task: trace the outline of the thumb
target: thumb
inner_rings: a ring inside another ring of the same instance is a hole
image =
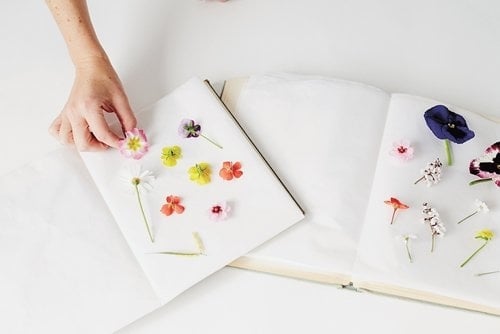
[[[117,117],[121,124],[123,131],[127,131],[131,130],[136,127],[137,121],[133,111],[132,110],[128,101],[127,96],[121,95],[115,99],[114,103],[115,111]]]

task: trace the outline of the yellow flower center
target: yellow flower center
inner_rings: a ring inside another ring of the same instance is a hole
[[[129,149],[130,150],[135,152],[141,148],[141,145],[140,138],[136,137],[132,137],[128,140],[127,145]]]
[[[136,177],[133,177],[131,181],[131,182],[134,186],[138,186],[136,185],[140,184],[140,180],[141,182],[140,178]]]

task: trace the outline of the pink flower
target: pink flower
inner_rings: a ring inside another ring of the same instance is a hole
[[[209,213],[209,218],[213,221],[221,221],[226,219],[228,215],[228,213],[231,211],[231,207],[225,202],[221,202],[214,204],[209,210],[208,215]]]
[[[409,141],[404,139],[400,140],[392,143],[392,148],[389,153],[389,154],[394,157],[401,161],[407,161],[412,159],[413,157],[414,150],[411,146]]]
[[[135,128],[130,131],[125,131],[125,138],[119,141],[119,147],[120,153],[124,156],[128,158],[132,158],[137,160],[143,157],[148,151],[149,145],[146,136],[143,130]]]

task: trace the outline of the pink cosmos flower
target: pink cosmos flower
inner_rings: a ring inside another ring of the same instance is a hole
[[[130,131],[125,131],[125,138],[119,141],[119,147],[120,153],[124,156],[128,158],[132,158],[137,160],[143,158],[144,154],[148,152],[149,146],[146,135],[143,130],[135,128]]]
[[[209,218],[213,221],[221,221],[226,219],[228,215],[231,210],[231,207],[225,202],[219,202],[210,207],[208,214],[209,214]]]
[[[392,156],[396,158],[401,161],[407,161],[412,159],[413,157],[414,150],[409,141],[405,139],[402,139],[398,141],[392,143],[392,148],[389,153]]]

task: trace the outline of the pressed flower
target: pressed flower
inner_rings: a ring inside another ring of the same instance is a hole
[[[443,237],[446,230],[442,222],[436,209],[432,207],[427,203],[423,203],[422,214],[423,212],[424,217],[422,220],[422,222],[429,225],[431,232],[431,252],[433,252],[435,244],[435,236]]]
[[[482,157],[475,159],[470,162],[469,169],[470,173],[479,177],[480,179],[469,182],[470,185],[476,184],[481,182],[492,181],[500,188],[500,142],[497,142],[492,145],[486,149],[485,153]]]
[[[485,213],[489,212],[489,209],[485,202],[484,202],[477,199],[475,200],[476,210],[459,221],[457,224],[460,224],[466,220],[470,218],[476,214],[480,212],[484,212]]]
[[[200,124],[196,124],[194,120],[190,119],[183,119],[178,129],[178,131],[179,135],[185,138],[194,138],[201,137],[205,139],[216,146],[222,149],[222,146],[215,142],[211,139],[202,134],[201,130],[201,126]]]
[[[163,251],[151,253],[149,254],[155,254],[172,255],[189,257],[193,257],[203,255],[205,255],[205,247],[201,237],[198,232],[192,232],[192,237],[196,247],[196,251]]]
[[[481,246],[468,257],[460,266],[460,267],[464,267],[473,257],[483,249],[494,236],[494,234],[492,230],[487,229],[483,229],[483,230],[478,231],[475,236],[476,239],[482,239],[484,242]]]
[[[500,273],[500,270],[496,270],[494,271],[484,272],[476,274],[475,276],[481,276],[493,274],[497,274]]]
[[[238,178],[242,176],[243,175],[243,171],[241,171],[241,163],[239,162],[224,161],[222,165],[222,167],[219,172],[219,175],[222,179],[227,180],[231,180],[234,178]]]
[[[141,158],[148,152],[149,146],[146,135],[143,130],[135,128],[130,131],[125,131],[125,138],[119,141],[119,150],[122,155],[128,158],[132,158],[137,160]]]
[[[142,171],[140,166],[134,165],[129,168],[129,169],[122,173],[122,180],[128,184],[133,186],[134,193],[135,193],[145,226],[151,242],[154,242],[154,238],[147,219],[142,202],[141,196],[141,192],[148,191],[152,190],[153,186],[151,185],[155,178],[151,171],[146,170]]]
[[[211,206],[208,212],[209,216],[209,218],[213,221],[221,221],[226,219],[228,215],[231,210],[231,207],[226,203],[228,202],[220,202]]]
[[[391,197],[390,200],[385,200],[384,203],[389,205],[393,208],[393,212],[391,218],[390,224],[393,224],[396,212],[399,209],[405,209],[409,208],[409,206],[399,201],[397,198]]]
[[[175,166],[177,163],[177,159],[182,158],[181,149],[179,146],[169,146],[163,148],[161,158],[163,165],[170,167]]]
[[[204,162],[203,162],[196,164],[188,169],[188,173],[191,180],[201,185],[208,184],[211,180],[210,176],[211,172],[211,169],[209,164]]]
[[[182,214],[184,212],[185,208],[184,206],[180,204],[181,200],[181,198],[177,196],[171,195],[170,195],[166,197],[166,202],[167,203],[162,206],[160,211],[167,216],[171,216],[174,212],[178,214]]]
[[[407,255],[410,263],[413,263],[413,258],[411,254],[409,243],[409,240],[414,239],[412,240],[417,239],[417,236],[416,236],[412,234],[404,234],[406,235],[402,235],[398,236],[398,239],[402,240],[404,242]]]
[[[439,159],[438,157],[436,160],[427,164],[426,168],[422,169],[421,171],[422,177],[415,181],[414,184],[416,184],[423,180],[427,181],[426,182],[426,185],[429,187],[434,184],[438,184],[441,179],[442,168],[442,164]]]
[[[393,142],[391,150],[389,152],[390,155],[397,159],[401,161],[407,161],[412,159],[413,157],[414,152],[414,148],[411,146],[409,141],[405,139],[401,139],[401,140],[394,142]]]
[[[444,140],[448,165],[452,165],[453,161],[452,157],[450,141],[459,144],[461,144],[471,139],[475,136],[474,132],[468,128],[466,121],[464,117],[450,110],[445,105],[437,105],[427,110],[424,114],[424,118],[429,128],[436,137]]]

